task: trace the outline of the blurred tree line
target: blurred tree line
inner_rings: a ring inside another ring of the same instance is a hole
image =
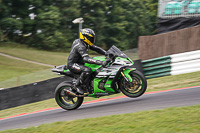
[[[11,41],[20,43],[24,44],[41,49],[49,50],[53,50],[66,49],[70,48],[72,43],[74,39],[78,38],[78,24],[73,24],[72,21],[77,18],[81,17],[84,19],[83,28],[90,28],[94,30],[96,34],[96,45],[100,46],[106,49],[113,45],[115,45],[123,50],[137,47],[138,37],[142,35],[151,35],[156,32],[157,14],[157,0],[0,0],[0,41]]]

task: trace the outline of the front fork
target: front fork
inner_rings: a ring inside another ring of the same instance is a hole
[[[129,73],[134,70],[136,69],[131,69],[133,68],[129,69],[131,68],[127,69],[123,69],[121,72],[121,76],[125,79],[127,84],[125,84],[129,87],[133,86],[133,80]]]
[[[122,77],[128,82],[130,82],[128,78],[127,78],[123,72],[121,72]]]
[[[121,72],[122,77],[123,77],[126,81],[131,83],[133,80],[129,73],[132,71],[136,69],[137,68],[131,68],[127,69],[123,69]]]

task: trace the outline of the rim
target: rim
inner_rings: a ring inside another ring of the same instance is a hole
[[[66,107],[67,107],[73,108],[75,105],[76,107],[76,105],[78,101],[78,97],[75,97],[68,94],[65,90],[70,90],[71,91],[72,90],[70,86],[64,86],[66,87],[61,87],[59,90],[57,95],[59,103]]]
[[[143,87],[142,80],[138,75],[134,74],[132,76],[131,74],[132,80],[131,84],[124,79],[122,80],[122,84],[124,88],[125,91],[129,93],[135,95],[133,94],[137,94],[141,92]]]

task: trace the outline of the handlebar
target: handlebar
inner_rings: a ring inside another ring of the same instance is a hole
[[[114,60],[119,56],[115,55],[111,54],[113,55],[106,55],[106,57],[111,59],[112,60],[109,66],[116,61]],[[99,73],[103,68],[107,68],[108,66],[103,67],[102,65],[100,68],[96,69],[96,73]]]
[[[119,56],[115,55],[111,54],[113,55],[106,55],[106,58],[108,58],[112,60],[108,63],[109,65],[103,67],[103,66],[100,67],[105,68],[106,68],[115,62],[115,59]],[[100,69],[100,68],[99,67],[99,69]]]

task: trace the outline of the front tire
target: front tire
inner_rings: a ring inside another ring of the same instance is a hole
[[[63,82],[61,83],[60,83],[57,87],[55,91],[55,99],[58,105],[62,108],[66,110],[72,110],[76,109],[81,106],[82,103],[84,99],[83,97],[76,97],[68,94],[65,90],[70,90],[71,92],[72,84],[69,82]]]
[[[130,82],[128,82],[122,77],[119,82],[119,85],[120,89],[124,95],[129,96],[127,97],[135,98],[141,96],[146,90],[147,86],[147,82],[145,77],[140,71],[136,70],[134,71],[132,71],[129,73],[132,78],[132,82],[130,85]]]

